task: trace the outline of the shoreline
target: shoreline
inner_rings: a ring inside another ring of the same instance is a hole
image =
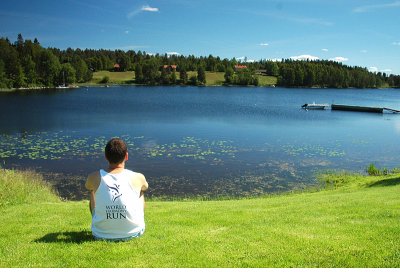
[[[0,89],[0,93],[14,92],[23,91],[30,91],[41,90],[58,89],[60,90],[65,89],[76,89],[81,87],[77,85],[71,85],[73,86],[63,87],[39,87],[41,86],[33,87],[28,87],[14,88],[8,89],[2,88]]]
[[[295,89],[326,89],[345,90],[349,89],[368,90],[386,90],[391,89],[396,90],[400,89],[400,88],[392,87],[366,88],[361,88],[349,87],[345,88],[325,87],[316,87],[318,86],[308,87],[300,86],[296,87],[292,87],[269,85],[256,86],[252,85],[239,85],[223,84],[219,85],[215,84],[211,85],[183,85],[179,84],[173,85],[150,85],[146,84],[124,83],[112,83],[104,85],[105,84],[89,84],[81,83],[70,87],[61,88],[55,87],[28,87],[18,88],[4,89],[0,89],[0,93],[9,93],[21,91],[21,92],[26,91],[54,90],[66,90],[84,88],[93,88],[98,87],[102,88],[117,87],[202,87],[200,88],[209,87],[213,88],[218,87],[230,87],[253,88],[263,88],[270,89],[274,88]]]

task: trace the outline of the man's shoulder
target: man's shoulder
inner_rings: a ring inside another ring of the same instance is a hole
[[[145,177],[142,173],[131,171],[133,170],[125,169],[131,176],[132,177],[134,178],[145,179]]]
[[[129,173],[131,178],[131,182],[132,186],[140,188],[146,187],[145,188],[149,187],[145,177],[142,173],[135,172],[130,170],[126,170],[130,172]]]

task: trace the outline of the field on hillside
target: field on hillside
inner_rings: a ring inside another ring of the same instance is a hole
[[[100,82],[105,76],[109,77],[109,84],[124,84],[133,83],[134,77],[135,79],[135,74],[133,71],[119,72],[102,71],[98,71],[93,73],[93,77],[89,84],[101,84]]]
[[[121,84],[134,84],[135,74],[133,71],[121,72],[98,71],[93,73],[93,77],[91,81],[86,83],[80,84],[81,85],[92,85]],[[219,86],[223,85],[224,81],[225,81],[223,72],[206,72],[206,86]],[[259,86],[269,86],[277,84],[277,77],[257,75],[259,82]],[[192,75],[197,76],[197,72],[193,71],[188,71],[188,76],[189,80]],[[106,84],[101,82],[105,76],[109,78],[109,80]],[[180,79],[179,72],[176,72],[176,77],[178,80]]]

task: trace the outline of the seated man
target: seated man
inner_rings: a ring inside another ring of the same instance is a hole
[[[89,175],[85,185],[90,192],[90,210],[92,214],[92,233],[95,239],[114,240],[128,240],[132,238],[141,236],[144,232],[145,228],[144,213],[144,193],[148,188],[148,184],[145,178],[142,174],[125,169],[125,163],[128,159],[128,153],[126,144],[121,139],[113,138],[107,144],[105,148],[105,156],[109,164],[107,170],[102,169]]]

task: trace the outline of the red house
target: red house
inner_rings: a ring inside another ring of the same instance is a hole
[[[235,65],[234,67],[236,72],[237,71],[243,69],[247,69],[247,66],[245,65]]]
[[[117,62],[116,65],[115,63],[113,67],[115,72],[119,72],[120,70],[120,66]]]
[[[163,65],[162,68],[163,69],[167,71],[168,72],[176,72],[177,65]]]

